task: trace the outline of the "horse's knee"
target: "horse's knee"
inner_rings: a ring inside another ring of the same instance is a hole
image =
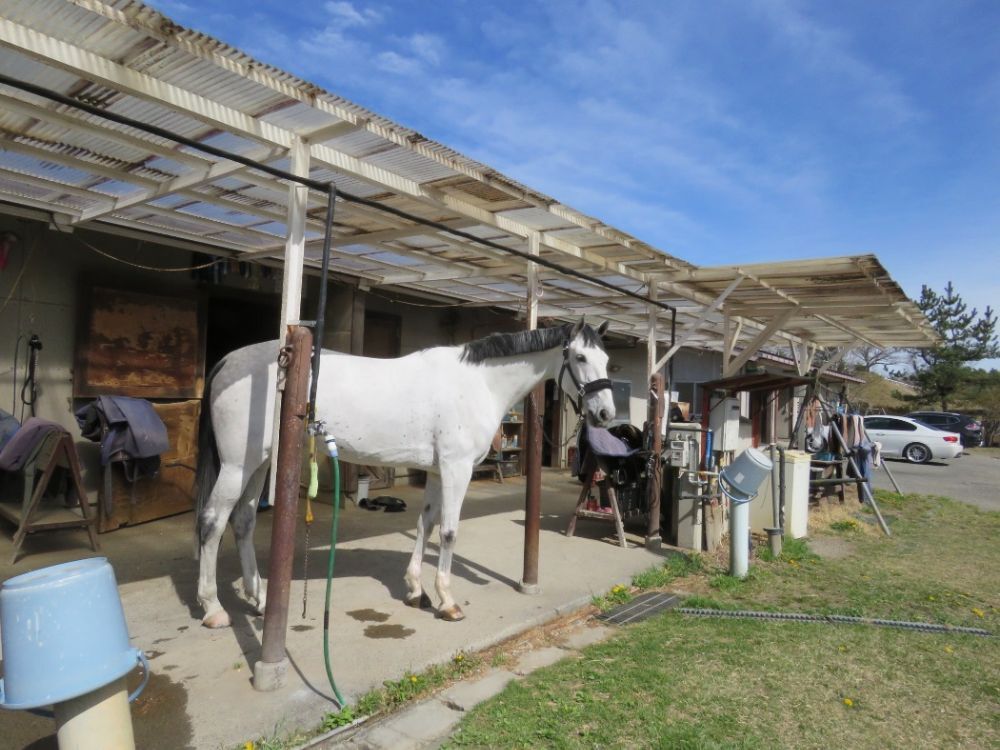
[[[211,508],[206,508],[201,513],[198,524],[198,529],[199,541],[202,547],[215,538],[221,536],[222,526],[219,515],[215,509]]]
[[[457,539],[457,531],[453,530],[442,531],[441,538],[442,542],[447,545],[454,545]]]

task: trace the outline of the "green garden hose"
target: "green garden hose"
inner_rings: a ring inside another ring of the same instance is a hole
[[[340,477],[338,451],[334,437],[330,434],[324,432],[324,439],[331,459],[333,474],[333,513],[328,561],[323,620],[323,645],[324,661],[328,680],[341,710],[348,705],[336,685],[332,670],[329,651],[329,639],[330,609],[332,585],[335,563],[335,556],[339,519],[340,497]]]

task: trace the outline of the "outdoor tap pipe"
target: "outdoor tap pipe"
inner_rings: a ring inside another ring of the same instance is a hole
[[[134,750],[135,746],[132,722],[126,685],[126,679],[122,677],[89,693],[54,705],[58,747],[62,750]]]
[[[780,468],[776,461],[776,444],[772,443],[769,450],[772,467],[771,473],[772,527],[766,529],[768,536],[771,553],[777,558],[782,552],[782,537],[784,532],[779,495],[779,484],[783,488],[783,477],[779,480],[779,473],[782,473],[783,463]]]

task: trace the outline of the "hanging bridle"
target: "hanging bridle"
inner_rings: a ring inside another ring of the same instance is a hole
[[[581,384],[570,366],[570,348],[571,339],[567,338],[562,347],[563,362],[557,380],[557,386],[567,394],[576,414],[582,417],[583,401],[586,396],[601,390],[612,389],[612,381],[606,377]],[[561,387],[564,372],[568,372],[576,391],[575,397],[567,392]]]

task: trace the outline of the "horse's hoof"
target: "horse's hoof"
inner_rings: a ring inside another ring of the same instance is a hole
[[[432,602],[425,592],[418,597],[414,597],[405,599],[405,604],[410,607],[422,609],[433,609]]]
[[[203,626],[213,629],[225,628],[230,626],[231,622],[228,613],[224,610],[221,610],[205,616],[202,621]]]
[[[463,620],[466,617],[460,607],[456,604],[449,608],[443,609],[438,612],[438,616],[445,621],[456,622]]]

